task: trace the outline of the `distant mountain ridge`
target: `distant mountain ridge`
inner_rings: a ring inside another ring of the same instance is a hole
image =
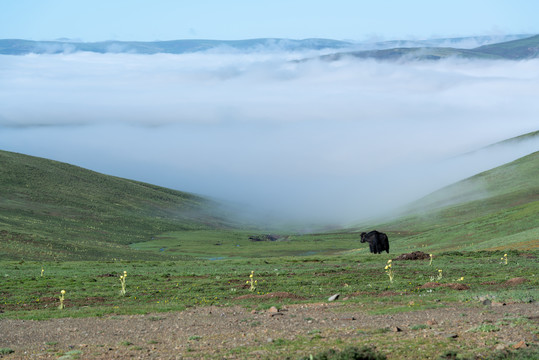
[[[521,60],[539,58],[539,35],[493,44],[485,45],[470,49],[447,47],[430,46],[416,47],[399,47],[377,50],[371,50],[340,52],[319,57],[319,59],[327,61],[335,61],[340,60],[346,57],[352,58],[371,59],[386,61],[405,60],[439,60],[453,57],[473,59],[508,60]]]
[[[206,51],[214,49],[225,48],[235,50],[246,50],[253,51],[259,49],[268,49],[277,48],[285,50],[306,50],[337,49],[350,48],[353,44],[349,42],[327,39],[307,39],[299,40],[272,38],[263,38],[259,39],[237,40],[200,40],[192,39],[148,42],[130,41],[77,42],[69,41],[37,41],[14,39],[0,39],[0,55],[23,55],[32,53],[39,54],[53,54],[83,52],[108,53],[122,53],[155,54],[160,53],[179,54]]]
[[[238,40],[225,40],[191,39],[146,42],[140,41],[115,41],[85,42],[75,41],[68,39],[60,39],[53,41],[38,41],[19,39],[0,39],[0,55],[53,54],[84,52],[105,53],[121,53],[154,54],[160,53],[181,54],[224,49],[222,50],[244,51],[275,50],[298,51],[315,50],[342,51],[331,56],[341,56],[345,54],[360,57],[389,58],[409,53],[413,49],[428,49],[432,56],[437,56],[441,53],[450,51],[438,49],[453,49],[449,52],[461,51],[464,55],[469,49],[474,48],[473,54],[481,53],[491,57],[498,55],[499,49],[496,48],[496,44],[528,38],[532,35],[519,34],[517,35],[491,36],[481,36],[419,40],[397,40],[373,42],[358,42],[316,38],[306,39],[265,38]]]
[[[359,50],[380,50],[396,48],[442,47],[448,47],[466,49],[470,49],[488,45],[512,41],[531,37],[535,34],[510,34],[512,35],[489,36],[491,35],[447,38],[441,38],[417,40],[394,40],[360,43],[357,44]]]

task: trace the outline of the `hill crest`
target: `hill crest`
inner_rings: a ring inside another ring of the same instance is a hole
[[[277,38],[264,38],[236,40],[187,39],[145,42],[141,41],[120,41],[114,40],[94,42],[84,42],[67,39],[62,39],[47,41],[39,41],[20,39],[0,39],[0,55],[53,54],[64,54],[80,52],[146,54],[156,54],[160,53],[179,54],[218,50],[251,52],[256,51],[304,51],[308,50],[345,51],[332,54],[325,60],[337,58],[344,55],[357,57],[374,58],[381,60],[399,58],[405,55],[409,57],[424,59],[435,59],[450,55],[490,58],[505,57],[500,52],[499,44],[508,44],[520,55],[510,55],[513,59],[518,59],[525,55],[521,50],[515,50],[526,41],[533,41],[533,35],[517,35],[493,36],[480,36],[418,40],[396,40],[377,42],[357,42],[318,38],[297,39]]]
[[[450,47],[430,46],[408,47],[398,47],[376,50],[356,51],[340,52],[321,56],[320,59],[326,61],[336,61],[347,57],[365,59],[372,59],[382,61],[412,61],[439,60],[449,58],[484,59],[485,60],[522,60],[539,58],[539,35],[498,43],[481,46],[470,49]]]

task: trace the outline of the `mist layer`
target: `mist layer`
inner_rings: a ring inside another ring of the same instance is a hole
[[[537,150],[539,146],[535,141],[505,148],[502,152],[484,152],[477,156],[455,160],[455,156],[538,128],[539,61],[474,61],[455,59],[436,62],[386,63],[348,59],[336,62],[294,61],[314,54],[275,52],[215,52],[178,55],[96,54],[84,53],[53,55],[0,56],[0,149],[64,161],[108,174],[125,177],[234,202],[249,211],[283,219],[341,223],[384,213],[448,184]]]

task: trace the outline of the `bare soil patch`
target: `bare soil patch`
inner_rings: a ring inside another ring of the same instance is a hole
[[[528,281],[528,279],[521,277],[516,277],[518,278],[513,278],[506,281],[503,285],[508,287],[513,286],[519,285]]]
[[[120,276],[118,274],[107,273],[103,274],[97,275],[97,277],[116,277]]]
[[[429,282],[427,283],[426,283],[419,288],[424,289],[441,287],[445,287],[450,288],[456,290],[470,290],[469,286],[465,285],[466,284],[452,283],[443,283]]]
[[[406,260],[426,260],[430,259],[430,255],[425,253],[421,251],[415,251],[413,252],[399,255],[399,256],[393,259],[393,261]]]
[[[499,283],[495,281],[488,281],[480,283],[482,285],[496,285]]]
[[[237,297],[235,300],[250,299],[286,299],[305,300],[305,298],[292,293],[286,292],[271,292],[273,293],[261,294],[263,295],[253,294],[249,294]]]
[[[76,351],[80,359],[280,359],[289,356],[293,359],[309,354],[304,352],[299,353],[278,344],[312,338],[307,351],[337,340],[345,344],[365,345],[376,344],[379,351],[387,355],[389,359],[416,359],[429,358],[418,352],[403,351],[398,356],[394,355],[395,346],[417,341],[439,343],[452,342],[455,347],[478,348],[494,351],[496,346],[510,348],[515,344],[533,345],[537,343],[537,333],[539,306],[534,303],[509,304],[503,307],[485,306],[478,303],[473,306],[452,305],[448,307],[382,315],[372,315],[364,311],[360,305],[342,302],[284,305],[277,316],[269,311],[255,311],[239,306],[190,308],[181,312],[123,316],[109,316],[97,318],[62,318],[43,321],[15,320],[0,320],[0,347],[14,350],[12,354],[2,355],[7,359],[56,359],[62,354]],[[485,324],[496,324],[508,317],[527,319],[520,325],[499,325],[499,330],[495,332],[469,331]],[[419,330],[415,329],[417,324],[428,324]],[[393,333],[393,327],[401,330]],[[282,296],[291,296],[283,292]]]

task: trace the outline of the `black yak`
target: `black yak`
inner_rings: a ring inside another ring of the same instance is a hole
[[[368,242],[369,244],[371,254],[372,253],[378,254],[384,251],[389,252],[389,243],[387,235],[375,230],[368,233],[362,232],[361,235],[361,243]]]

